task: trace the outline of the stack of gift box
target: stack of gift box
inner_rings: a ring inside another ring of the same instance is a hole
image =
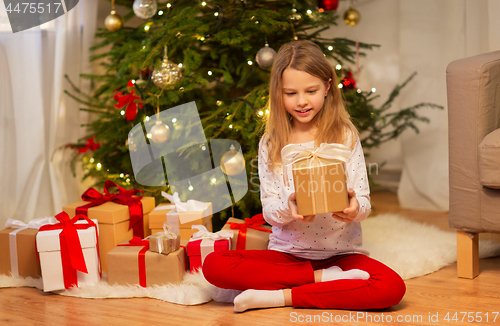
[[[194,272],[201,268],[205,257],[212,251],[221,250],[267,249],[270,231],[270,226],[263,226],[264,222],[261,214],[245,220],[230,218],[221,231],[212,233],[212,204],[193,201],[180,202],[177,195],[167,196],[171,203],[155,206],[154,197],[145,197],[137,190],[128,191],[107,180],[103,195],[91,187],[82,196],[83,201],[64,206],[63,211],[54,218],[36,219],[27,224],[9,219],[5,229],[0,231],[0,273],[17,277],[42,277],[43,291],[54,291],[96,283],[100,280],[103,272],[107,274],[109,284],[138,284],[142,286],[160,285],[169,283],[178,284],[188,270]],[[110,194],[113,187],[118,187],[118,192]]]

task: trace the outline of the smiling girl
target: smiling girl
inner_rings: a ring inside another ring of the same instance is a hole
[[[403,298],[406,288],[400,276],[388,267],[369,257],[369,253],[362,246],[362,235],[360,222],[368,216],[371,210],[368,181],[363,153],[357,130],[352,123],[344,106],[341,92],[336,86],[337,78],[333,69],[317,45],[309,41],[295,41],[282,46],[276,55],[271,73],[270,86],[269,116],[265,133],[259,144],[259,172],[264,219],[273,226],[267,250],[239,250],[210,253],[203,263],[203,272],[206,279],[218,287],[243,291],[234,300],[234,311],[241,312],[250,309],[288,306],[314,308],[355,309],[381,309],[395,305]],[[284,182],[293,179],[290,169],[283,169],[281,151],[286,145],[295,144],[311,151],[323,143],[334,143],[346,145],[351,151],[347,167],[349,207],[340,212],[303,216],[298,213],[293,182]]]

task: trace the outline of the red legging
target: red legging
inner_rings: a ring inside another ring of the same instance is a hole
[[[312,260],[296,257],[290,254],[273,250],[231,250],[225,251],[213,252],[206,257],[203,264],[203,273],[208,282],[220,288],[243,290],[251,289],[272,290],[291,288],[293,306],[311,308],[363,310],[372,309],[382,309],[398,304],[404,296],[406,289],[405,283],[397,273],[383,264],[363,254],[349,254],[336,256],[323,260]],[[336,265],[344,271],[358,269],[368,272],[371,277],[367,280],[338,280],[318,283],[314,283],[314,270],[323,269]]]

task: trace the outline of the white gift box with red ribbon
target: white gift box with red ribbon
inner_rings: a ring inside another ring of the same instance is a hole
[[[191,273],[195,272],[202,267],[204,261],[207,255],[213,252],[218,251],[231,250],[231,239],[233,236],[233,232],[229,230],[222,230],[218,232],[212,233],[207,230],[205,226],[199,225],[193,225],[192,228],[200,230],[194,234],[187,244],[187,252],[189,259]]]

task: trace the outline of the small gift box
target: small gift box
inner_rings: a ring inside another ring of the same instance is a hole
[[[193,200],[189,200],[185,203],[181,202],[178,196],[178,192],[173,195],[163,192],[161,194],[173,204],[159,204],[149,215],[149,225],[152,234],[162,231],[163,223],[168,222],[172,227],[174,233],[180,234],[181,244],[185,245],[187,242],[195,232],[191,227],[194,225],[204,225],[210,231],[212,231],[211,217],[213,216],[212,211],[212,205],[210,202],[206,203]]]
[[[82,195],[83,201],[64,206],[63,210],[71,216],[78,214],[82,214],[87,216],[91,219],[96,219],[99,224],[99,239],[101,263],[103,272],[107,272],[107,254],[110,250],[123,241],[131,239],[135,235],[144,238],[150,234],[149,228],[148,213],[155,207],[155,199],[152,197],[138,197],[133,195],[142,194],[142,191],[136,189],[128,191],[107,179],[104,186],[104,194],[99,193],[96,189],[90,188]],[[110,190],[116,186],[120,192],[111,195]]]
[[[163,228],[163,232],[159,232],[151,235],[148,237],[149,243],[149,250],[157,253],[168,254],[179,249],[180,247],[180,235],[177,234],[171,231],[171,226],[165,221]]]
[[[59,223],[55,224],[49,224],[41,226],[36,237],[36,243],[40,261],[41,271],[44,291],[51,291],[67,289],[71,287],[77,287],[86,284],[92,284],[97,283],[100,279],[101,275],[98,251],[98,238],[97,221],[93,221],[82,215],[78,215],[71,219],[67,214],[63,212],[55,216]]]
[[[340,144],[329,144],[323,143],[313,150],[307,150],[303,146],[292,144],[285,146],[281,152],[284,166],[288,168],[291,166],[299,215],[300,214],[304,216],[342,211],[349,206],[348,198],[345,166],[345,162],[349,161],[350,151],[348,147]],[[283,173],[285,185],[288,185],[288,173]]]
[[[231,239],[233,236],[233,232],[229,230],[224,230],[214,233],[209,232],[203,225],[194,225],[192,229],[200,230],[193,234],[187,245],[187,252],[189,259],[190,269],[191,273],[194,273],[201,268],[206,257],[210,253],[216,251],[231,250]]]
[[[138,284],[143,287],[155,285],[171,284],[179,284],[182,280],[186,269],[185,252],[183,247],[167,255],[156,253],[148,250],[149,246],[149,241],[134,237],[132,240],[123,242],[109,252],[108,253],[108,282],[111,286],[115,284],[122,285],[127,285]]]
[[[4,249],[0,251],[0,274],[9,275],[16,277],[31,277],[36,278],[41,276],[40,264],[37,259],[36,240],[36,235],[40,227],[45,224],[53,223],[55,219],[47,217],[45,218],[38,218],[31,221],[27,224],[18,220],[8,219],[6,223],[6,229],[0,231],[0,248]]]
[[[222,230],[231,230],[233,233],[233,237],[231,243],[231,250],[264,250],[268,248],[269,238],[270,232],[272,234],[271,227],[266,225],[262,214],[259,214],[244,220],[233,218],[229,218]]]

